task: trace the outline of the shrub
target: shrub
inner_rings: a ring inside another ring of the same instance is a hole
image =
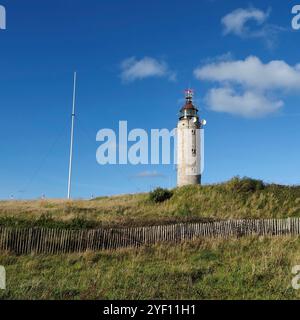
[[[27,219],[15,217],[5,217],[7,216],[1,217],[0,215],[0,227],[23,228],[33,228],[38,227],[36,228],[65,229],[77,230],[86,229],[92,229],[101,227],[101,223],[96,221],[90,220],[85,219],[80,217],[76,217],[69,221],[56,220],[49,214],[42,214],[39,218],[35,219]]]
[[[261,180],[257,180],[246,177],[244,178],[236,177],[234,178],[228,182],[228,185],[231,190],[231,191],[241,193],[249,193],[257,191],[262,190],[265,188],[265,184]]]
[[[97,227],[97,223],[94,221],[87,220],[83,218],[79,217],[76,217],[69,222],[69,226],[67,226],[71,229],[90,229],[95,228]]]
[[[166,189],[160,188],[156,188],[155,190],[151,191],[149,196],[150,200],[151,201],[155,203],[160,203],[165,201],[171,198],[173,194],[172,191],[170,191]]]

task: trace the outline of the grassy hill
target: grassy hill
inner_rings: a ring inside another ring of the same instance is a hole
[[[103,197],[92,200],[73,201],[53,200],[23,201],[0,201],[0,224],[25,226],[32,225],[39,225],[76,228],[103,226],[125,226],[146,225],[168,223],[183,221],[201,221],[207,219],[212,220],[236,218],[269,218],[300,217],[300,186],[285,186],[270,184],[266,185],[259,180],[234,178],[228,182],[222,184],[199,186],[192,186],[173,189],[171,198],[161,203],[155,203],[149,200],[149,194],[139,194],[108,197]]]
[[[113,252],[103,252],[49,256],[18,256],[7,254],[0,254],[0,265],[6,266],[7,276],[7,291],[0,291],[0,298],[11,299],[281,299],[300,299],[300,290],[294,290],[290,284],[293,278],[292,267],[300,263],[300,239],[292,238],[280,238],[264,239],[250,238],[223,240],[200,240],[179,245],[160,245],[135,249],[120,250]]]
[[[293,276],[291,270],[294,265],[300,264],[300,239],[291,237],[269,238],[252,237],[246,238],[221,240],[217,239],[201,239],[176,245],[168,244],[142,247],[138,249],[125,249],[116,251],[88,252],[80,254],[48,255],[29,255],[19,256],[9,253],[0,253],[0,265],[5,266],[7,273],[7,290],[0,292],[0,298],[13,299],[248,299],[300,299],[300,290],[292,290],[291,283]],[[223,184],[178,188],[171,191],[171,198],[156,204],[148,194],[142,194],[107,197],[103,197],[88,201],[41,200],[37,201],[0,201],[0,225],[17,226],[38,226],[72,228],[91,228],[99,226],[126,226],[168,223],[183,221],[216,220],[234,218],[279,218],[300,216],[300,187],[294,186],[267,185],[257,180],[235,178]]]

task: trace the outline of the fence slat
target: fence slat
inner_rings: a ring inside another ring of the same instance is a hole
[[[15,228],[0,227],[0,251],[11,251],[17,254],[28,254],[32,253],[53,254],[73,252],[82,252],[88,250],[110,250],[125,247],[136,247],[163,242],[170,242],[177,243],[188,240],[192,240],[203,237],[212,237],[223,238],[259,235],[260,236],[300,235],[300,218],[289,218],[285,219],[270,219],[258,220],[260,219],[233,220],[203,223],[191,223],[143,227],[112,229],[78,230],[34,228]]]

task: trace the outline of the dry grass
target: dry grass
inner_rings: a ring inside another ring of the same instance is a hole
[[[76,218],[88,220],[106,226],[121,226],[125,225],[129,226],[186,221],[200,221],[204,219],[271,218],[300,217],[300,186],[288,186],[268,185],[261,189],[253,190],[242,180],[234,179],[226,183],[217,185],[195,186],[174,189],[172,198],[162,203],[155,204],[149,200],[149,194],[138,194],[99,198],[94,200],[78,201],[49,200],[27,201],[0,201],[0,225],[2,217],[9,217],[17,219],[35,220],[46,216],[58,221],[68,222]]]

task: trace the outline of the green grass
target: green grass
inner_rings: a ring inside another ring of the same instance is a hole
[[[300,299],[300,292],[291,288],[291,281],[294,276],[291,272],[293,266],[300,263],[300,239],[292,238],[269,238],[250,238],[223,240],[200,240],[179,245],[159,245],[151,247],[143,247],[139,249],[129,249],[112,252],[103,252],[50,256],[39,255],[17,256],[10,254],[0,254],[0,265],[6,266],[7,276],[7,291],[0,291],[0,298],[9,299],[281,299]]]
[[[199,221],[215,219],[264,218],[275,218],[300,217],[300,186],[265,185],[261,181],[250,179],[241,179],[235,178],[226,183],[214,185],[192,186],[174,189],[171,198],[161,203],[153,203],[150,199],[149,194],[140,194],[106,197],[102,197],[91,201],[85,200],[72,201],[54,200],[22,201],[0,201],[0,225],[36,226],[50,226],[74,228],[90,228],[98,226],[125,226],[148,225],[189,221]]]
[[[214,239],[201,240],[174,245],[168,244],[107,252],[90,252],[75,254],[50,256],[42,255],[30,255],[18,256],[8,253],[0,253],[0,265],[5,266],[7,273],[7,291],[0,291],[0,298],[9,299],[300,299],[300,292],[291,288],[292,275],[291,270],[293,266],[300,263],[300,239],[284,237],[271,239],[254,237],[250,238],[222,240]],[[35,201],[0,201],[0,225],[24,227],[38,226],[75,229],[114,226],[130,226],[175,223],[186,221],[201,221],[227,219],[300,217],[300,186],[267,185],[257,180],[235,178],[226,183],[216,185],[194,186],[173,189],[171,198],[162,202],[154,203],[148,194],[140,194],[109,197],[103,197],[90,201],[39,200]]]

